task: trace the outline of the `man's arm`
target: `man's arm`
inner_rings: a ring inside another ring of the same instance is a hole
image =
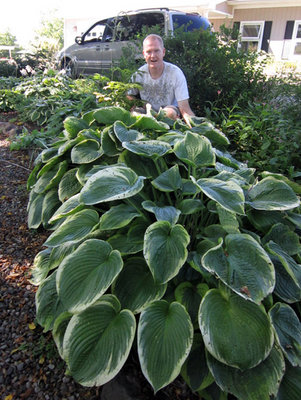
[[[189,127],[191,127],[190,121],[190,117],[195,115],[191,109],[189,103],[188,99],[180,101],[178,101],[178,107],[184,120]]]

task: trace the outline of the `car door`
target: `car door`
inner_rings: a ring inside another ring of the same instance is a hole
[[[83,34],[81,38],[77,38],[78,47],[73,51],[74,58],[76,61],[77,69],[78,73],[88,74],[92,74],[101,71],[103,64],[106,64],[105,59],[110,58],[107,50],[106,49],[106,44],[105,39],[110,40],[110,30],[108,27],[108,20],[104,20],[98,22],[93,25]]]
[[[123,54],[123,48],[129,45],[129,40],[134,37],[133,32],[133,16],[123,15],[125,16],[120,16],[110,19],[107,25],[107,29],[105,32],[103,40],[102,67],[102,69],[108,69],[119,64],[119,61]]]

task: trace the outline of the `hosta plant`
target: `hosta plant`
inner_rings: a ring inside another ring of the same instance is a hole
[[[37,321],[47,331],[51,330],[60,355],[65,360],[69,374],[83,386],[104,385],[120,371],[131,351],[137,352],[143,374],[156,392],[170,383],[180,374],[195,393],[207,399],[234,397],[241,400],[300,399],[301,387],[301,338],[300,311],[301,287],[300,203],[296,184],[281,175],[270,176],[268,171],[261,180],[256,175],[256,171],[235,160],[226,150],[229,142],[226,136],[204,118],[192,117],[190,127],[180,121],[173,122],[161,116],[133,115],[123,108],[110,106],[88,112],[81,119],[67,117],[60,139],[39,155],[28,181],[31,190],[28,208],[29,228],[43,226],[51,231],[43,249],[35,258],[31,281],[39,286],[36,296]]]

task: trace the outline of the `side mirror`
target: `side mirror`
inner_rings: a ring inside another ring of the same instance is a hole
[[[83,39],[82,36],[76,36],[75,38],[75,42],[80,45],[83,43]]]

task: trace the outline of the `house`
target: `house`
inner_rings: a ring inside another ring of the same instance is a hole
[[[241,48],[248,49],[263,50],[274,55],[275,60],[282,60],[301,61],[301,0],[229,0],[227,1],[215,1],[215,6],[202,11],[206,13],[215,30],[218,31],[221,25],[232,26],[238,26],[241,37]]]
[[[229,0],[225,1],[215,0],[190,0],[187,5],[180,5],[186,2],[182,0],[156,1],[152,0],[153,7],[158,6],[159,2],[163,6],[188,12],[197,12],[208,18],[216,32],[223,25],[230,27],[238,26],[241,39],[241,48],[246,49],[263,50],[273,55],[276,60],[301,61],[301,0]],[[73,43],[76,35],[80,35],[94,22],[98,19],[106,18],[109,15],[100,15],[96,19],[86,15],[81,15],[76,18],[65,18],[65,45],[69,45]],[[146,8],[150,3],[143,3],[143,8]],[[95,16],[95,10],[93,14]]]

